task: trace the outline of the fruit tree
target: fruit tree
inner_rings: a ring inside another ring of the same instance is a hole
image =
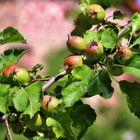
[[[6,137],[10,140],[12,140],[11,130],[12,131],[17,134],[22,134],[29,139],[38,140],[80,140],[88,128],[93,124],[96,119],[96,111],[88,105],[83,103],[83,99],[89,97],[96,95],[99,95],[106,99],[110,98],[112,96],[114,89],[111,84],[113,79],[114,80],[119,83],[121,91],[126,95],[129,109],[133,113],[139,118],[140,116],[140,83],[136,82],[132,82],[125,80],[117,81],[116,76],[119,76],[124,73],[128,74],[140,80],[140,14],[138,13],[133,14],[128,24],[124,25],[123,26],[115,22],[113,22],[117,19],[125,20],[124,19],[127,15],[119,11],[115,11],[112,15],[114,21],[110,21],[109,22],[109,17],[106,17],[106,11],[99,5],[90,3],[90,0],[81,0],[80,4],[81,12],[75,22],[75,28],[68,36],[66,46],[71,53],[64,61],[64,67],[60,72],[52,77],[40,75],[40,71],[44,68],[41,64],[37,64],[30,70],[17,66],[17,63],[24,54],[29,52],[20,48],[14,48],[5,50],[0,56],[0,114],[1,122],[5,124],[7,131]],[[8,43],[26,43],[26,41],[22,35],[18,31],[12,27],[8,27],[0,32],[0,44],[2,45]],[[53,92],[48,92],[51,87]],[[124,45],[124,39],[126,43]]]

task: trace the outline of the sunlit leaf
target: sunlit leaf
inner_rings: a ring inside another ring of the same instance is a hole
[[[0,43],[1,45],[9,43],[26,43],[26,41],[22,35],[18,32],[18,30],[12,27],[8,27],[1,32],[0,33]]]
[[[8,98],[10,89],[9,85],[4,84],[0,84],[0,112],[5,113],[7,112],[8,106]]]

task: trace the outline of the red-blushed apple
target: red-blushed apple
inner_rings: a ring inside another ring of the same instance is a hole
[[[85,54],[87,59],[92,61],[96,61],[101,57],[104,52],[104,50],[102,44],[99,42],[93,42],[91,43],[87,46],[85,50]]]
[[[77,54],[84,52],[85,47],[86,49],[86,44],[85,40],[81,37],[77,36],[70,36],[67,41],[67,45],[68,49],[69,50],[73,53],[79,53]]]
[[[133,56],[131,49],[126,46],[122,47],[118,47],[118,53],[120,56],[119,60],[118,61],[122,64],[123,64]]]
[[[11,65],[9,66],[3,70],[3,75],[8,78],[9,76],[13,75],[13,80],[17,81],[21,84],[23,84],[27,83],[30,79],[29,72],[24,68],[13,65]]]
[[[71,55],[67,57],[66,58],[64,62],[64,65],[71,69],[79,66],[83,65],[83,60],[82,56],[76,55]]]
[[[56,97],[48,95],[45,95],[43,96],[42,107],[45,112],[47,109],[52,109],[57,107],[59,103],[59,101]]]

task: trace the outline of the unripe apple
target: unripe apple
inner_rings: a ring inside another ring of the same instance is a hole
[[[73,53],[80,53],[84,52],[85,47],[86,49],[86,44],[85,40],[81,37],[77,36],[70,36],[67,41],[67,46],[69,50]]]
[[[82,56],[76,55],[71,55],[69,56],[65,59],[64,64],[66,66],[68,66],[68,68],[72,69],[72,68],[83,65],[83,60]]]
[[[93,5],[89,5],[86,10],[86,15],[89,22],[89,23],[93,24],[97,24],[103,22],[105,17],[105,11],[100,5],[96,4],[91,4]]]
[[[101,57],[104,52],[104,50],[102,44],[99,42],[93,42],[87,46],[85,50],[85,54],[87,59],[92,61],[96,61]]]
[[[119,47],[118,49],[118,53],[120,56],[119,60],[118,61],[122,64],[123,64],[133,56],[131,49],[126,46],[122,47]]]
[[[11,65],[9,66],[3,70],[3,75],[8,78],[9,76],[13,75],[13,79],[17,81],[21,84],[24,84],[30,80],[30,77],[28,72],[25,68],[14,66],[16,65]]]
[[[59,101],[56,97],[48,95],[45,95],[43,96],[42,107],[44,110],[45,111],[48,109],[52,109],[57,107],[59,103]]]
[[[28,82],[30,79],[30,77],[28,72],[25,68],[17,67],[15,69],[14,80],[17,80],[20,84],[24,84]]]

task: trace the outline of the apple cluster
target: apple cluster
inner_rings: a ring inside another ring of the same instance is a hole
[[[70,67],[70,69],[75,67],[83,65],[83,62],[86,58],[86,60],[95,62],[96,61],[101,57],[104,52],[103,45],[102,46],[101,42],[94,42],[94,41],[89,44],[86,44],[86,42],[82,37],[78,36],[71,36],[67,41],[67,46],[68,48],[73,54],[67,57],[64,62],[64,65],[68,66],[69,69]]]
[[[67,57],[64,62],[64,65],[70,69],[74,68],[75,67],[80,66],[88,62],[91,63],[96,63],[102,59],[102,56],[104,56],[104,54],[109,56],[110,54],[103,45],[101,41],[100,40],[98,41],[91,40],[90,43],[87,43],[83,37],[79,35],[80,36],[74,35],[70,35],[72,36],[68,36],[68,39],[66,43],[69,51],[73,53]],[[85,11],[85,16],[84,14],[86,21],[84,22],[88,21],[91,25],[95,25],[97,26],[101,24],[104,24],[105,20],[105,11],[100,5],[96,4],[92,4],[87,7]],[[117,59],[118,62],[117,63],[123,64],[132,57],[132,52],[130,48],[127,47],[129,46],[120,46],[122,45],[118,46],[120,47],[116,46],[115,50],[116,49],[114,54]]]

